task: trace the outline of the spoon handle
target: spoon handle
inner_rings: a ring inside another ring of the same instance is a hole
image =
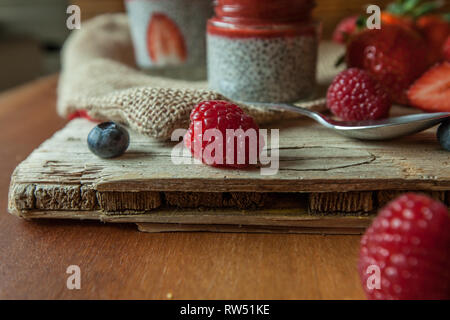
[[[316,121],[324,126],[329,128],[333,128],[329,121],[331,121],[327,117],[321,114],[302,107],[291,104],[281,103],[258,103],[252,102],[248,104],[266,107],[270,110],[275,110],[280,111],[278,110],[294,112],[308,117]],[[325,103],[325,101],[322,102]]]

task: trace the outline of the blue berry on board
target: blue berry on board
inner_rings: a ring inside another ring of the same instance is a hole
[[[437,137],[439,142],[443,149],[450,151],[450,120],[447,120],[439,126],[437,133]]]
[[[125,152],[129,145],[129,135],[126,129],[114,122],[103,122],[92,129],[88,135],[87,140],[88,146],[91,152],[98,156],[102,158],[112,158],[117,157],[121,155]]]

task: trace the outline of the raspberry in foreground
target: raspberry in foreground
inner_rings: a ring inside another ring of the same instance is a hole
[[[228,167],[243,168],[256,163],[263,145],[260,146],[259,135],[259,128],[253,118],[244,113],[243,110],[236,105],[226,101],[216,100],[201,102],[192,111],[190,117],[190,126],[184,138],[185,145],[191,152],[194,157],[209,165],[221,167]],[[229,131],[227,136],[227,129],[238,130],[234,132],[235,136],[231,136]],[[223,139],[216,141],[215,134],[220,133]],[[222,155],[218,150],[222,150]],[[229,155],[227,160],[227,150]]]
[[[363,70],[355,68],[351,68],[343,71],[339,74],[335,78],[328,89],[327,96],[327,105],[334,115],[338,116],[343,120],[349,121],[372,120],[387,118],[391,106],[391,102],[387,93],[383,90],[379,84],[370,74]]]
[[[393,201],[383,208],[361,239],[361,243],[359,263],[359,272],[364,290],[369,299],[405,299],[409,300],[422,299],[450,299],[450,220],[447,208],[441,203],[421,194],[407,193]],[[374,267],[379,269],[379,287],[376,286],[377,276]]]

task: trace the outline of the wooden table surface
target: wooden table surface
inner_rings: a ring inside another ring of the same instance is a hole
[[[55,108],[57,77],[52,76],[0,94],[0,178],[0,299],[166,299],[171,296],[175,299],[364,299],[356,267],[360,236],[323,236],[319,235],[180,233],[152,234],[139,233],[133,225],[115,225],[84,221],[25,221],[7,213],[7,195],[11,173],[17,164],[26,158],[31,151],[56,131],[64,126],[65,121],[57,116]],[[66,286],[67,277],[66,268],[70,265],[78,265],[81,270],[81,290],[69,290]]]

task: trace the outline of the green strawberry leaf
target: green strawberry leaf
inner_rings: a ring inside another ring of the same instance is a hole
[[[357,30],[361,30],[366,28],[366,25],[367,19],[364,15],[360,15],[357,19],[356,22]]]
[[[406,12],[410,12],[416,8],[417,6],[421,1],[422,0],[408,0],[404,2],[403,6],[403,10]]]
[[[450,23],[450,13],[446,13],[442,14],[442,19],[445,21]]]
[[[435,11],[443,6],[443,2],[438,0],[436,1],[425,2],[413,10],[412,13],[413,17],[416,18],[429,14]]]
[[[395,3],[391,3],[386,7],[386,11],[395,15],[403,15],[405,12],[403,6],[404,5],[400,2],[393,2]]]
[[[398,0],[386,6],[386,11],[395,15],[402,16],[410,16],[416,19],[424,15],[430,14],[443,6],[445,2],[444,0],[436,0],[424,2],[421,0]]]

